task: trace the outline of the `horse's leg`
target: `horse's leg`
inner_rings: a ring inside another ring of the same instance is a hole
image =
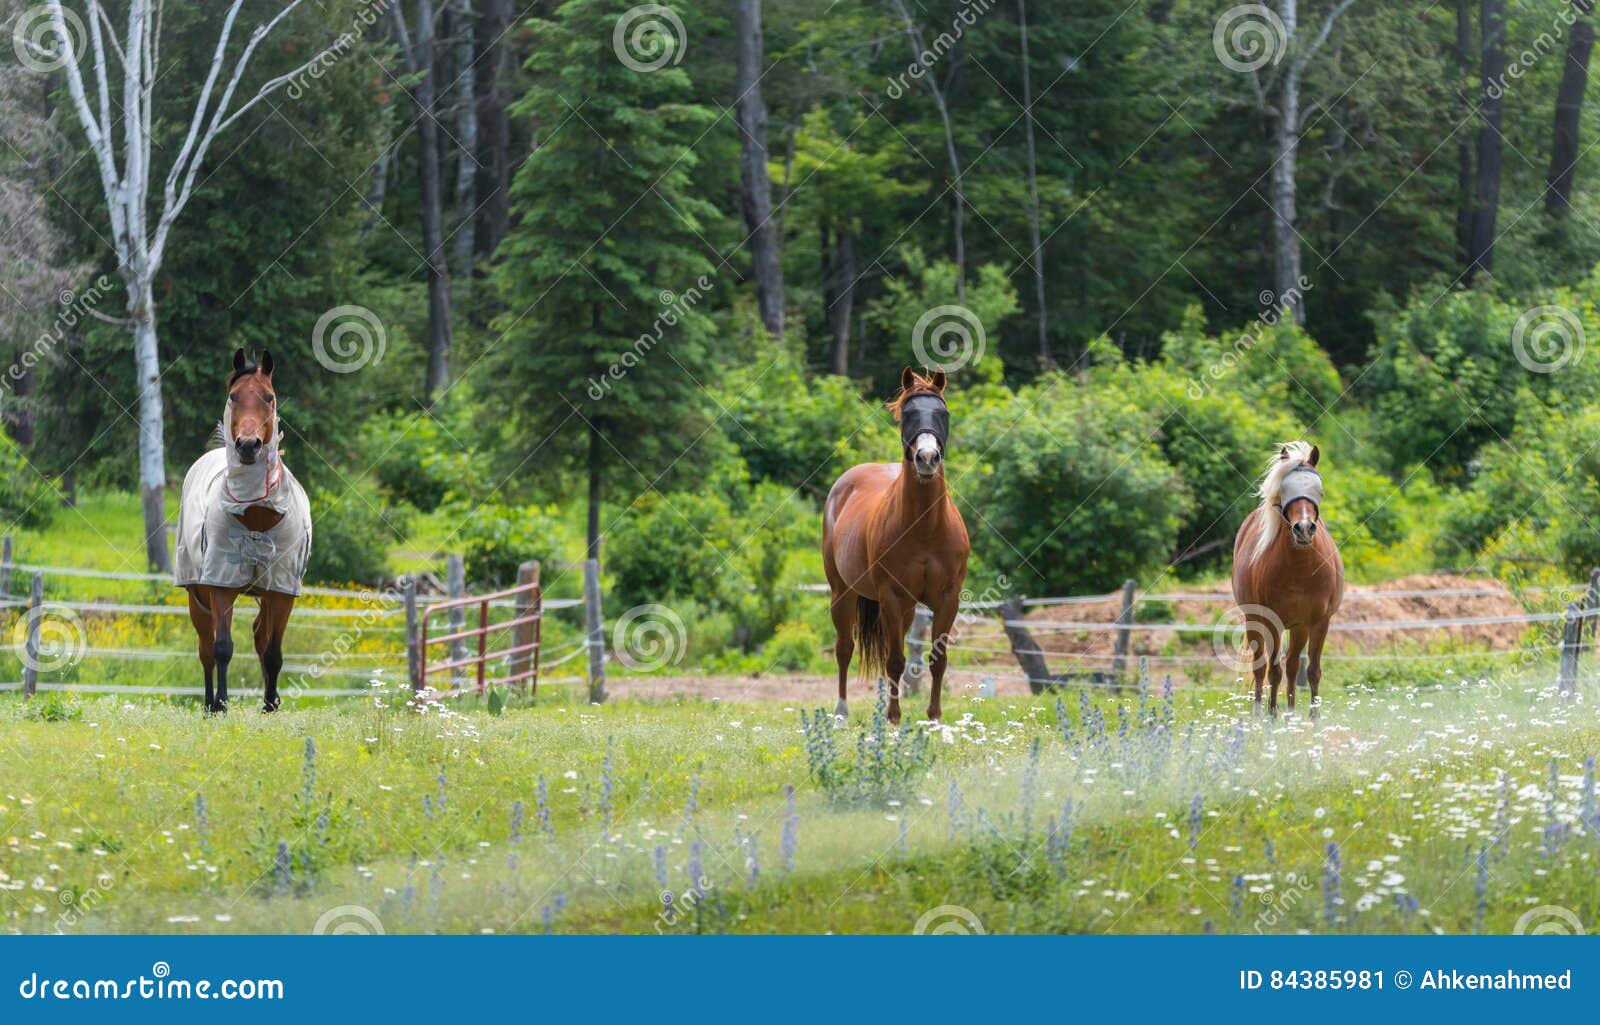
[[[888,640],[888,652],[884,667],[887,679],[888,699],[886,714],[890,724],[898,726],[901,720],[901,713],[899,705],[901,678],[906,665],[905,646],[905,634],[910,616],[914,612],[915,601],[908,601],[905,608],[897,597],[880,598],[880,624]]]
[[[1322,654],[1329,627],[1329,620],[1325,619],[1312,627],[1309,633],[1309,663],[1307,673],[1307,680],[1310,688],[1311,706],[1310,715],[1314,718],[1319,717],[1319,685],[1322,674],[1321,665]]]
[[[214,704],[214,676],[215,662],[213,644],[213,625],[210,611],[205,605],[195,587],[187,588],[189,616],[197,634],[199,658],[203,667],[204,681],[204,711],[209,712]]]
[[[1246,634],[1250,663],[1250,668],[1254,685],[1254,706],[1257,717],[1262,713],[1263,688],[1266,672],[1266,664],[1264,633],[1268,628],[1264,621],[1251,621],[1246,619]]]
[[[260,599],[260,608],[253,624],[253,638],[264,681],[264,712],[270,713],[279,709],[278,678],[283,663],[282,643],[287,623],[295,601],[293,596],[266,592]]]
[[[947,666],[948,647],[959,606],[959,591],[956,596],[947,600],[944,606],[934,612],[931,627],[931,650],[929,664],[931,684],[927,717],[930,721],[939,722],[942,716],[942,686]]]
[[[228,703],[227,676],[234,650],[231,634],[231,624],[237,592],[223,588],[209,588],[213,625],[213,650],[216,669],[217,686],[214,701],[208,702],[208,711],[216,713],[226,712]]]
[[[849,716],[846,699],[848,674],[854,651],[854,635],[856,623],[856,600],[854,595],[848,592],[836,592],[829,608],[836,633],[835,654],[838,671],[838,698],[835,714],[841,721]]]
[[[1284,667],[1286,677],[1286,702],[1288,713],[1295,712],[1300,659],[1302,652],[1306,645],[1305,631],[1297,626],[1289,630]]]
[[[1276,718],[1277,712],[1278,692],[1282,677],[1281,650],[1281,629],[1275,623],[1265,623],[1266,629],[1265,644],[1266,648],[1269,691],[1268,715]]]

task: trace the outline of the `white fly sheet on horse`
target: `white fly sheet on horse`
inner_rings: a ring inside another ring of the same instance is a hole
[[[196,584],[242,590],[252,593],[267,591],[299,596],[313,538],[307,494],[278,455],[280,433],[275,420],[270,440],[252,464],[243,464],[231,442],[231,409],[227,409],[221,429],[222,447],[208,451],[190,467],[183,484],[175,552],[175,583],[179,586]],[[282,515],[276,526],[264,531],[249,531],[237,516],[252,506],[266,506]]]

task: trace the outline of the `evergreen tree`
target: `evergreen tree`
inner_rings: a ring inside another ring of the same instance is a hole
[[[519,457],[581,470],[588,482],[588,554],[598,558],[602,482],[621,473],[644,489],[691,449],[704,419],[704,385],[712,372],[712,327],[705,309],[720,284],[709,239],[718,235],[722,214],[693,187],[697,140],[718,125],[713,111],[692,101],[690,77],[681,62],[687,39],[668,18],[647,24],[631,18],[628,0],[568,0],[547,20],[532,20],[528,90],[513,108],[513,116],[536,122],[534,149],[515,177],[512,190],[513,227],[499,249],[498,283],[507,309],[495,326],[502,333],[493,351],[499,385],[514,398],[508,403],[528,444]]]

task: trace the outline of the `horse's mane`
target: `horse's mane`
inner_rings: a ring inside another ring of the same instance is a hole
[[[892,411],[895,422],[900,423],[904,403],[914,396],[924,394],[939,394],[933,380],[913,370],[911,374],[913,383],[908,387],[903,389],[891,400],[886,405]]]
[[[1258,509],[1268,512],[1262,518],[1261,530],[1252,554],[1253,560],[1259,560],[1266,552],[1276,538],[1282,517],[1274,514],[1279,507],[1283,481],[1287,475],[1310,459],[1312,447],[1308,442],[1297,440],[1283,444],[1272,457],[1257,489],[1259,500]]]
[[[228,382],[229,388],[235,383],[242,378],[254,374],[261,369],[257,363],[248,361],[240,368],[233,371],[230,375]]]

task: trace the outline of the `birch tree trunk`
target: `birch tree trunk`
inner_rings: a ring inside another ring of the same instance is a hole
[[[1303,68],[1299,54],[1292,53],[1283,74],[1274,129],[1275,160],[1273,164],[1272,187],[1275,303],[1285,304],[1289,295],[1297,294],[1301,270],[1300,240],[1296,227],[1297,217],[1296,196],[1301,72]],[[1279,12],[1288,41],[1296,40],[1298,29],[1298,0],[1279,0]],[[1289,311],[1296,324],[1304,324],[1303,302],[1289,304]]]
[[[1469,283],[1480,272],[1492,272],[1496,225],[1503,158],[1503,140],[1501,132],[1505,70],[1504,42],[1505,22],[1504,0],[1480,0],[1481,80],[1483,87],[1481,111],[1483,124],[1477,136],[1475,201],[1469,247],[1469,260],[1464,276]]]
[[[46,0],[58,51],[41,50],[39,55],[59,60],[76,118],[85,135],[99,175],[120,276],[125,286],[137,378],[139,413],[138,458],[147,561],[156,572],[171,572],[163,503],[166,482],[160,357],[154,291],[171,228],[191,198],[206,155],[215,139],[257,103],[333,53],[337,42],[293,69],[268,80],[242,102],[235,104],[235,92],[257,48],[303,1],[291,0],[253,30],[235,58],[229,56],[229,43],[244,0],[233,0],[221,17],[218,39],[186,130],[174,153],[161,189],[158,211],[151,210],[153,136],[152,115],[159,76],[159,5],[153,18],[150,0],[128,0],[125,38],[109,38],[115,62],[108,61],[107,34],[113,23],[100,0],[87,0],[82,20],[90,52],[81,55],[60,0]],[[113,111],[114,71],[122,74],[120,105]],[[16,45],[36,45],[20,37]]]
[[[1581,153],[1579,135],[1589,62],[1595,41],[1595,29],[1586,16],[1592,12],[1593,0],[1570,0],[1576,19],[1572,26],[1556,100],[1550,165],[1547,177],[1546,210],[1551,216],[1562,217],[1569,211],[1576,164]]]
[[[737,70],[736,108],[741,134],[741,203],[762,321],[773,338],[782,339],[784,331],[785,300],[777,224],[774,220],[768,166],[767,113],[761,90],[763,47],[761,20],[761,0],[736,0]]]
[[[1470,263],[1474,200],[1475,167],[1474,162],[1475,145],[1472,133],[1458,128],[1457,229],[1457,242],[1463,265]],[[1472,0],[1456,0],[1456,52],[1457,60],[1459,116],[1463,125],[1473,114],[1474,92],[1467,84],[1475,72],[1472,31],[1473,23],[1471,8]]]

